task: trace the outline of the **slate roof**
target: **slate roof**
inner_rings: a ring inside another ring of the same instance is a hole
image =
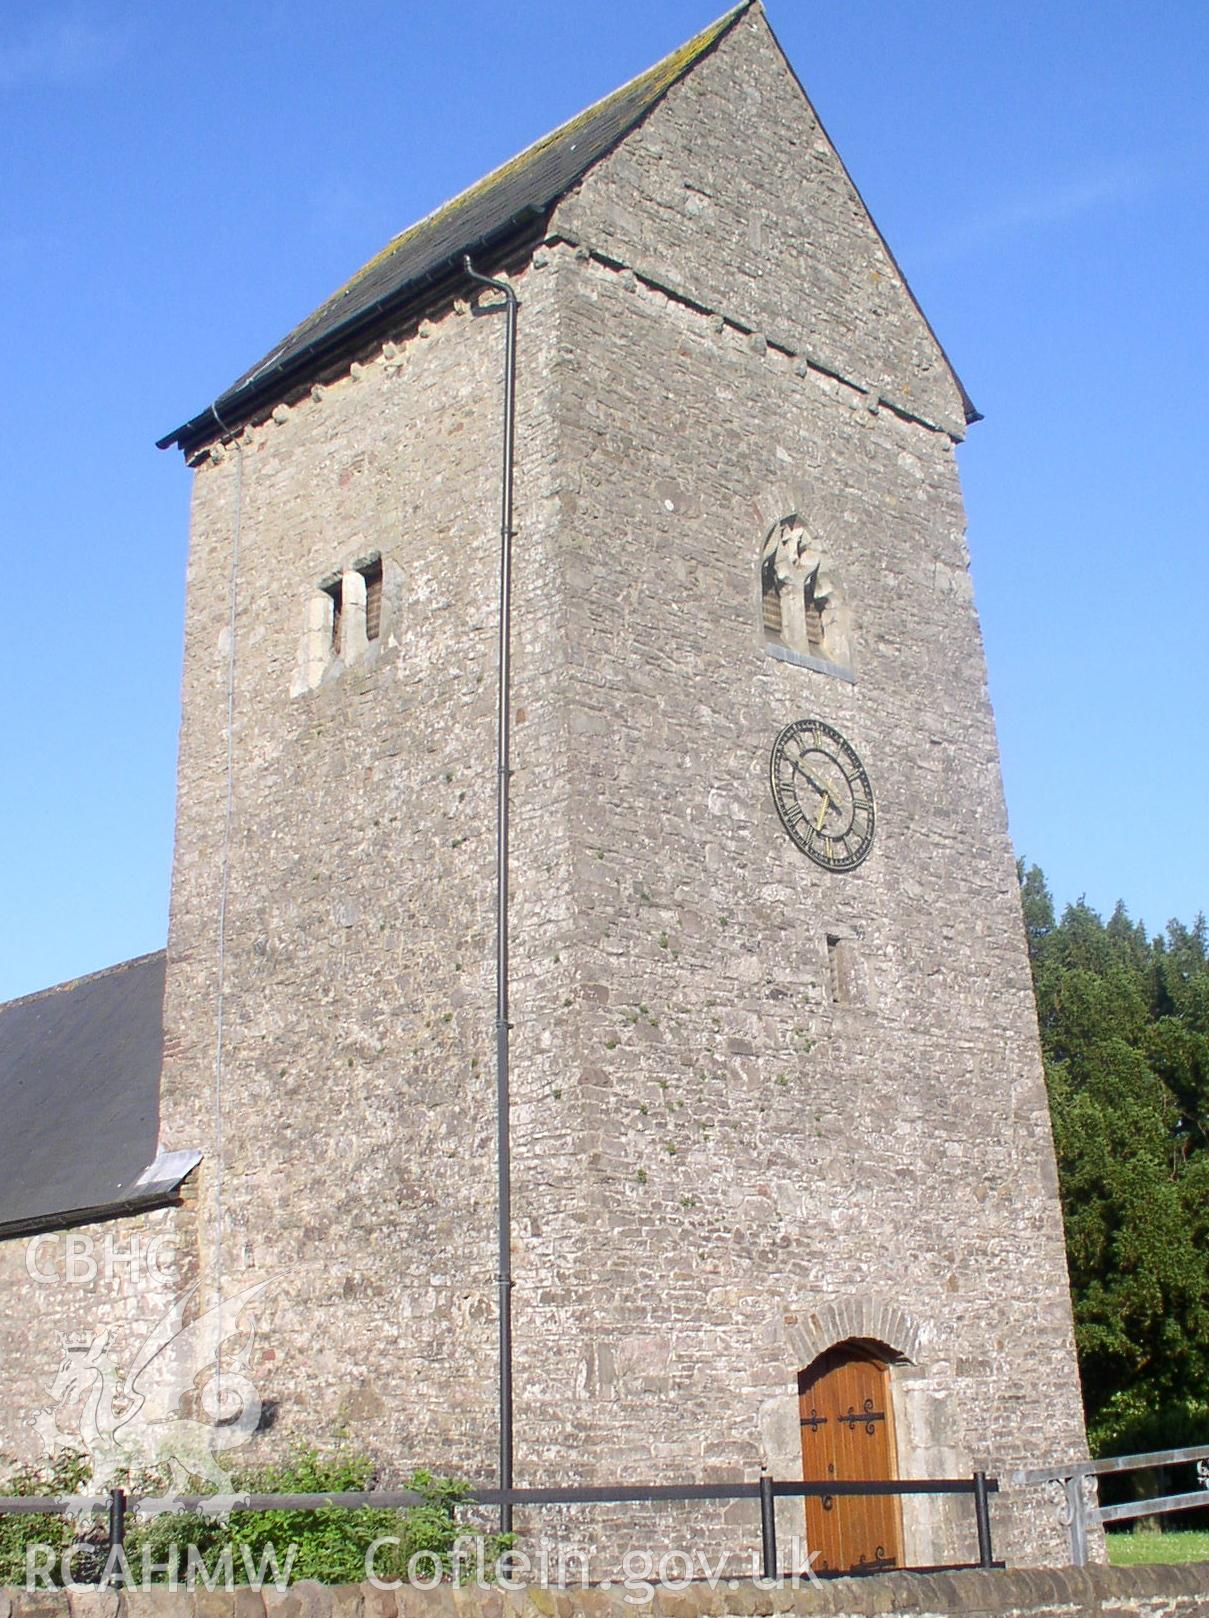
[[[234,427],[319,369],[443,280],[463,280],[462,254],[485,252],[530,228],[612,148],[644,118],[675,83],[713,49],[757,0],[746,0],[653,67],[546,136],[398,236],[268,354],[227,389],[211,406],[157,442],[161,449],[178,443],[186,453],[225,427]]]
[[[0,1233],[64,1221],[66,1215],[117,1213],[132,1205],[164,1200],[198,1159],[196,1153],[157,1154],[165,953],[160,951],[0,1006]]]

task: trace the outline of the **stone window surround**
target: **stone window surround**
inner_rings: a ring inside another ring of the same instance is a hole
[[[825,918],[822,933],[821,969],[823,973],[822,980],[826,993],[825,1008],[833,1014],[875,1012],[877,1004],[877,996],[861,946],[864,929],[832,918]]]
[[[295,696],[314,689],[337,672],[372,659],[388,638],[392,617],[392,593],[388,587],[391,568],[379,549],[357,554],[346,564],[320,578],[306,601],[304,626],[291,693]],[[367,576],[380,569],[380,614],[378,635],[371,641],[368,636],[366,622]],[[334,644],[337,595],[340,607],[339,651]]]
[[[767,656],[792,665],[805,668],[855,684],[856,676],[850,667],[829,661],[824,658],[799,652],[778,643],[765,638],[763,648]]]
[[[788,646],[770,636],[764,628],[764,606],[763,589],[764,549],[770,535],[776,527],[811,507],[809,492],[803,485],[788,481],[760,490],[753,503],[763,526],[763,533],[757,553],[754,574],[757,622],[763,655],[791,665],[806,668],[855,685],[856,679],[851,654],[854,631],[849,610],[845,605],[843,631],[848,653],[848,661],[842,663]]]

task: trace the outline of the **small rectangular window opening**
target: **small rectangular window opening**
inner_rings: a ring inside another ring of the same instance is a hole
[[[844,1004],[847,999],[844,966],[841,951],[841,939],[837,936],[828,934],[826,940],[827,948],[830,997],[833,1004]]]
[[[383,576],[382,560],[378,558],[361,570],[366,583],[366,637],[370,642],[380,637]]]

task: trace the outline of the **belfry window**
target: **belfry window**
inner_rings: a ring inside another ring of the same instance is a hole
[[[819,656],[823,656],[824,638],[822,618],[822,603],[815,597],[819,571],[816,569],[804,586],[805,628],[807,647],[809,651]]]
[[[365,642],[371,642],[380,638],[382,618],[383,567],[381,556],[375,558],[324,583],[321,587],[332,603],[331,633],[331,652],[339,658],[358,645],[362,627]]]
[[[760,560],[761,613],[765,647],[772,655],[850,678],[850,620],[832,566],[798,516],[792,513],[776,522],[763,541]]]
[[[315,689],[325,679],[363,660],[391,630],[391,600],[385,589],[386,577],[382,555],[374,554],[320,580],[307,604],[304,630],[300,644],[296,671],[291,687],[292,695]]]
[[[782,632],[782,615],[779,591],[771,584],[766,561],[762,571],[762,614],[765,633],[770,638],[779,640]]]

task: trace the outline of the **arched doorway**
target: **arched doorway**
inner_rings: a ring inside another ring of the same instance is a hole
[[[804,1481],[880,1481],[898,1478],[889,1367],[894,1355],[876,1343],[851,1339],[824,1352],[799,1374],[799,1408]],[[834,1573],[896,1567],[902,1565],[902,1522],[899,1496],[835,1495],[805,1499],[807,1550],[816,1554],[812,1564],[816,1571]]]

